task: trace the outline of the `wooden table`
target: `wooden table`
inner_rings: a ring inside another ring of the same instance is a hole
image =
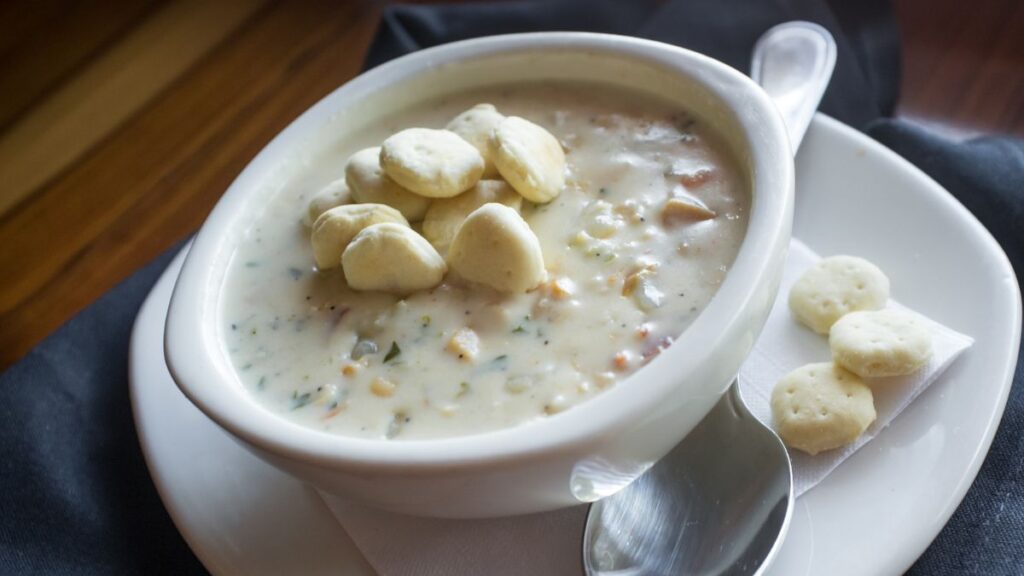
[[[75,3],[38,0],[0,3],[0,245],[0,370],[14,362],[46,335],[129,274],[196,229],[227,185],[265,143],[307,107],[357,73],[378,23],[379,4],[370,0],[273,2],[263,0],[86,0]],[[900,113],[955,133],[1024,132],[1024,4],[1015,0],[897,0],[897,9],[905,37],[905,75]]]

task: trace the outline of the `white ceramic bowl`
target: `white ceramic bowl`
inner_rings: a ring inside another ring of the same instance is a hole
[[[641,474],[689,432],[703,418],[732,381],[758,335],[775,298],[790,235],[793,205],[793,161],[783,123],[767,95],[749,79],[719,61],[666,44],[619,36],[579,33],[535,33],[482,38],[424,50],[370,70],[324,98],[277,136],[234,181],[198,233],[175,286],[166,324],[165,351],[168,367],[181,390],[196,406],[253,452],[275,466],[328,492],[396,512],[443,517],[488,517],[541,511],[592,501],[613,493]],[[342,437],[306,428],[272,414],[249,396],[235,373],[220,336],[219,305],[228,261],[253,216],[267,197],[278,192],[301,167],[305,151],[343,139],[345,134],[420,100],[492,84],[543,78],[598,81],[654,93],[678,103],[715,127],[741,163],[753,193],[749,227],[734,264],[714,299],[673,345],[636,374],[578,407],[522,426],[469,436],[423,441],[382,441]]]

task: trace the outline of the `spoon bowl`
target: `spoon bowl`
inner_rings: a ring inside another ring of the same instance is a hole
[[[618,574],[755,574],[772,559],[788,526],[793,498],[789,457],[781,441],[746,409],[735,382],[711,412],[679,445],[647,473],[614,496],[591,505],[584,535],[584,567],[588,575]]]

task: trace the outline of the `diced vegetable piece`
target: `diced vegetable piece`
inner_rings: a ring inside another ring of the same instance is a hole
[[[645,264],[638,270],[628,275],[623,284],[622,295],[633,298],[639,308],[645,311],[649,311],[660,306],[665,295],[655,287],[652,281],[654,274],[655,266],[651,264]]]
[[[645,221],[643,206],[633,199],[630,199],[615,206],[615,212],[621,215],[635,225]]]
[[[405,424],[406,424],[412,419],[406,413],[399,411],[394,413],[393,419],[389,424],[386,434],[386,438],[390,439],[396,437],[402,430]]]
[[[549,415],[555,414],[563,411],[568,408],[570,404],[568,399],[564,395],[558,394],[551,399],[544,407],[545,413]]]
[[[628,275],[623,283],[622,294],[624,296],[631,296],[640,286],[645,279],[653,273],[650,269],[643,268]]]
[[[696,170],[687,172],[680,175],[680,182],[688,188],[694,188],[702,186],[712,180],[715,174],[713,170],[708,168],[701,168]]]
[[[633,295],[634,300],[639,308],[648,312],[660,306],[665,295],[653,285],[649,280],[645,279],[640,282],[639,290],[635,291]]]
[[[570,247],[579,247],[586,246],[591,239],[590,235],[583,231],[579,231],[570,238],[569,243]]]
[[[379,397],[391,397],[394,393],[397,387],[396,384],[391,381],[381,377],[376,377],[371,381],[370,388],[372,393]]]
[[[467,328],[459,328],[449,340],[446,349],[451,353],[455,355],[461,360],[465,362],[472,362],[476,357],[479,352],[479,338],[474,330]]]
[[[678,198],[671,198],[667,200],[663,206],[661,214],[663,222],[667,225],[675,224],[686,221],[701,221],[711,219],[716,217],[716,213],[702,204],[698,201]]]
[[[587,209],[587,217],[589,220],[585,227],[588,234],[596,238],[606,239],[614,235],[623,225],[623,220],[621,216],[613,212],[613,206],[609,203],[603,200],[599,200],[592,203]]]
[[[572,295],[575,291],[575,284],[569,278],[561,277],[550,281],[546,285],[546,290],[551,297],[557,300],[562,300]]]
[[[377,353],[379,349],[376,343],[371,340],[359,340],[354,346],[350,355],[353,360],[359,360],[364,356]]]
[[[623,351],[616,354],[613,359],[613,364],[616,370],[623,371],[629,368],[631,360],[630,356],[627,352]]]
[[[316,398],[314,402],[318,405],[323,405],[335,402],[339,392],[338,388],[335,384],[331,383],[318,388]]]

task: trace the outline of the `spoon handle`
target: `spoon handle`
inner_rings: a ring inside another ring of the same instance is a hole
[[[825,91],[835,66],[837,50],[835,40],[827,30],[818,24],[802,21],[794,21],[778,25],[770,29],[761,36],[755,46],[752,60],[751,77],[771,96],[780,112],[786,125],[792,150],[795,154]]]

